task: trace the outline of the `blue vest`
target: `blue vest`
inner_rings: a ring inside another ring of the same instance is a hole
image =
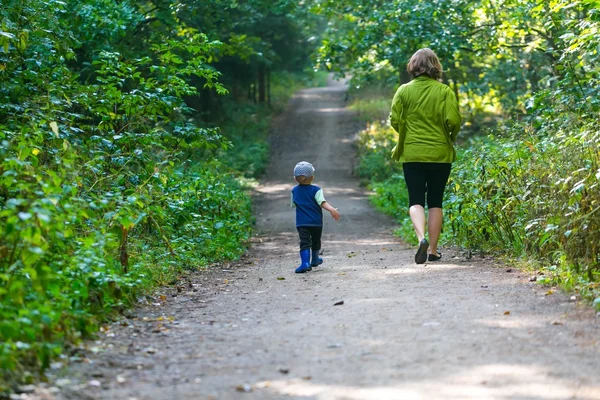
[[[297,185],[292,189],[293,201],[296,207],[296,227],[309,226],[323,226],[323,216],[322,209],[315,199],[315,195],[320,189],[320,187],[313,185]]]

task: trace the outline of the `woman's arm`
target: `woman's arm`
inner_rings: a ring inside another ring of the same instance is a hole
[[[461,126],[461,117],[458,106],[458,103],[455,95],[449,87],[446,92],[445,111],[446,121],[446,128],[451,138],[452,142],[456,142],[456,138]]]
[[[396,132],[400,133],[400,126],[403,115],[403,107],[401,99],[401,95],[400,95],[402,87],[400,87],[395,94],[392,103],[390,117],[390,122],[391,126]]]
[[[392,152],[392,158],[397,161],[399,161],[403,154],[404,146],[404,142],[406,133],[405,128],[405,124],[403,118],[404,109],[400,93],[401,93],[401,86],[396,93],[392,102],[392,105],[390,117],[390,124],[394,130],[398,133],[398,141]]]

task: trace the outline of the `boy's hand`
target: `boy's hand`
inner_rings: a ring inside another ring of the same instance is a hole
[[[340,215],[336,208],[332,207],[331,205],[326,202],[321,203],[321,207],[330,212],[332,217],[337,221],[340,217]]]
[[[331,215],[334,219],[334,220],[338,221],[340,219],[340,215],[336,208],[334,208],[330,210]]]

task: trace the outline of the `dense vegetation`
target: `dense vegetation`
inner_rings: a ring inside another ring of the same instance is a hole
[[[4,0],[0,14],[0,393],[10,383],[28,381],[54,361],[69,355],[64,350],[95,331],[99,322],[124,308],[156,285],[173,282],[182,272],[240,256],[252,230],[250,201],[241,184],[261,172],[267,159],[266,137],[270,116],[291,95],[312,49],[306,34],[316,21],[293,1],[222,1],[126,0],[117,2],[102,0]]]
[[[418,48],[431,47],[438,53],[446,69],[444,79],[455,91],[465,120],[459,160],[455,165],[446,199],[445,241],[474,250],[485,251],[496,250],[526,260],[545,273],[544,281],[558,283],[593,299],[600,293],[600,116],[600,2],[593,0],[568,1],[508,0],[360,1],[324,1],[321,11],[333,18],[317,61],[354,76],[356,107],[370,123],[360,139],[361,159],[358,172],[376,192],[373,202],[401,220],[400,234],[410,241],[415,240],[406,211],[406,195],[400,166],[392,163],[389,154],[396,138],[385,120],[393,94],[398,84],[408,81],[404,68],[409,57]]]
[[[371,124],[361,135],[359,173],[376,192],[375,203],[403,221],[400,230],[412,240],[400,167],[388,157],[396,138],[386,121],[390,100],[398,84],[408,80],[404,67],[411,54],[420,47],[433,47],[446,67],[445,79],[458,96],[465,119],[460,153],[447,195],[445,240],[474,250],[496,250],[537,263],[550,279],[593,298],[598,293],[600,269],[600,136],[599,132],[600,6],[599,0],[390,0],[191,0],[183,3],[172,0],[4,0],[0,9],[0,391],[12,384],[33,379],[56,359],[68,359],[69,349],[97,329],[98,323],[126,307],[158,284],[172,283],[182,272],[239,256],[251,232],[250,202],[242,184],[263,171],[269,153],[266,138],[270,115],[284,104],[296,87],[295,73],[303,71],[316,46],[320,46],[314,57],[316,67],[352,74],[354,105]]]

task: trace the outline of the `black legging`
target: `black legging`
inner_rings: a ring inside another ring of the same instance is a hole
[[[312,249],[314,251],[321,250],[321,245],[322,227],[316,227],[312,226],[310,227],[297,227],[299,235],[300,241],[300,250]]]
[[[425,207],[425,198],[427,192],[427,208],[442,208],[442,203],[444,192],[451,170],[451,163],[408,162],[403,164],[404,175],[409,194],[409,206],[418,205]]]

